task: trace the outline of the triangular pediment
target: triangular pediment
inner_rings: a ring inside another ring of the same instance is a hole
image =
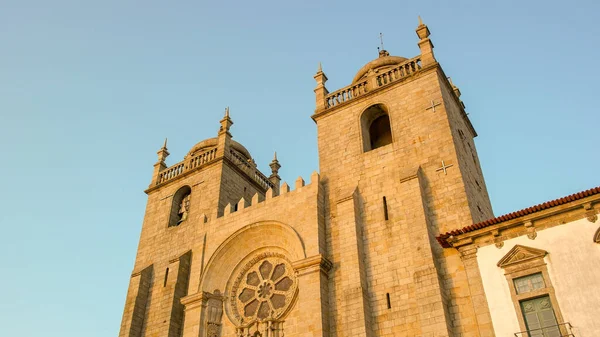
[[[530,260],[537,258],[543,258],[547,253],[547,251],[535,248],[519,245],[515,245],[497,264],[499,267],[504,268],[511,265],[524,262]]]

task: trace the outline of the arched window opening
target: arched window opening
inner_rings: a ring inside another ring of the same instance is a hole
[[[169,220],[169,227],[177,226],[188,218],[189,211],[190,207],[190,203],[191,189],[189,186],[183,186],[174,194],[171,209]]]
[[[389,116],[386,109],[383,105],[379,104],[370,107],[366,109],[361,117],[361,125],[363,137],[363,148],[365,152],[382,147],[391,143],[392,143],[392,136]]]
[[[375,149],[391,143],[392,143],[390,124],[389,117],[386,115],[382,115],[376,119],[372,122],[369,128],[369,132],[371,144],[371,149]]]

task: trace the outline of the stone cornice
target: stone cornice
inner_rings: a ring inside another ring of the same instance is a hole
[[[592,196],[530,214],[476,230],[460,234],[450,236],[446,240],[450,247],[457,248],[470,245],[484,246],[492,244],[496,244],[499,248],[503,245],[503,241],[514,237],[527,235],[533,241],[537,235],[537,231],[574,221],[581,219],[587,219],[593,223],[594,217],[599,211],[600,207],[600,194]],[[555,217],[557,221],[547,221]],[[565,218],[569,219],[567,222]]]
[[[180,299],[180,303],[185,306],[185,310],[196,308],[206,303],[210,299],[214,299],[223,300],[223,295],[219,293],[215,294],[210,293],[201,291],[200,292],[183,297]]]
[[[298,271],[299,275],[306,274],[312,272],[320,271],[326,274],[331,268],[333,264],[326,258],[320,254],[305,259],[294,262],[292,265],[294,269]]]

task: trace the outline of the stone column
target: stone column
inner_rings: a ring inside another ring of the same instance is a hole
[[[478,334],[473,336],[487,337],[491,337],[495,336],[488,305],[483,286],[477,259],[477,247],[469,245],[460,247],[458,249],[462,262],[464,266],[471,299],[476,322],[474,322],[478,328]]]

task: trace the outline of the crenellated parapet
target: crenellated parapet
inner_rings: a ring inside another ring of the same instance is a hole
[[[275,200],[288,198],[300,194],[304,191],[315,188],[318,188],[320,177],[316,171],[310,176],[310,181],[307,185],[302,177],[298,177],[294,185],[294,189],[292,190],[286,181],[279,188],[279,194],[274,187],[270,187],[266,192],[264,197],[258,193],[255,194],[250,201],[249,201],[242,197],[235,205],[230,203],[226,205],[223,213],[223,217],[244,212],[247,210],[265,205]]]

